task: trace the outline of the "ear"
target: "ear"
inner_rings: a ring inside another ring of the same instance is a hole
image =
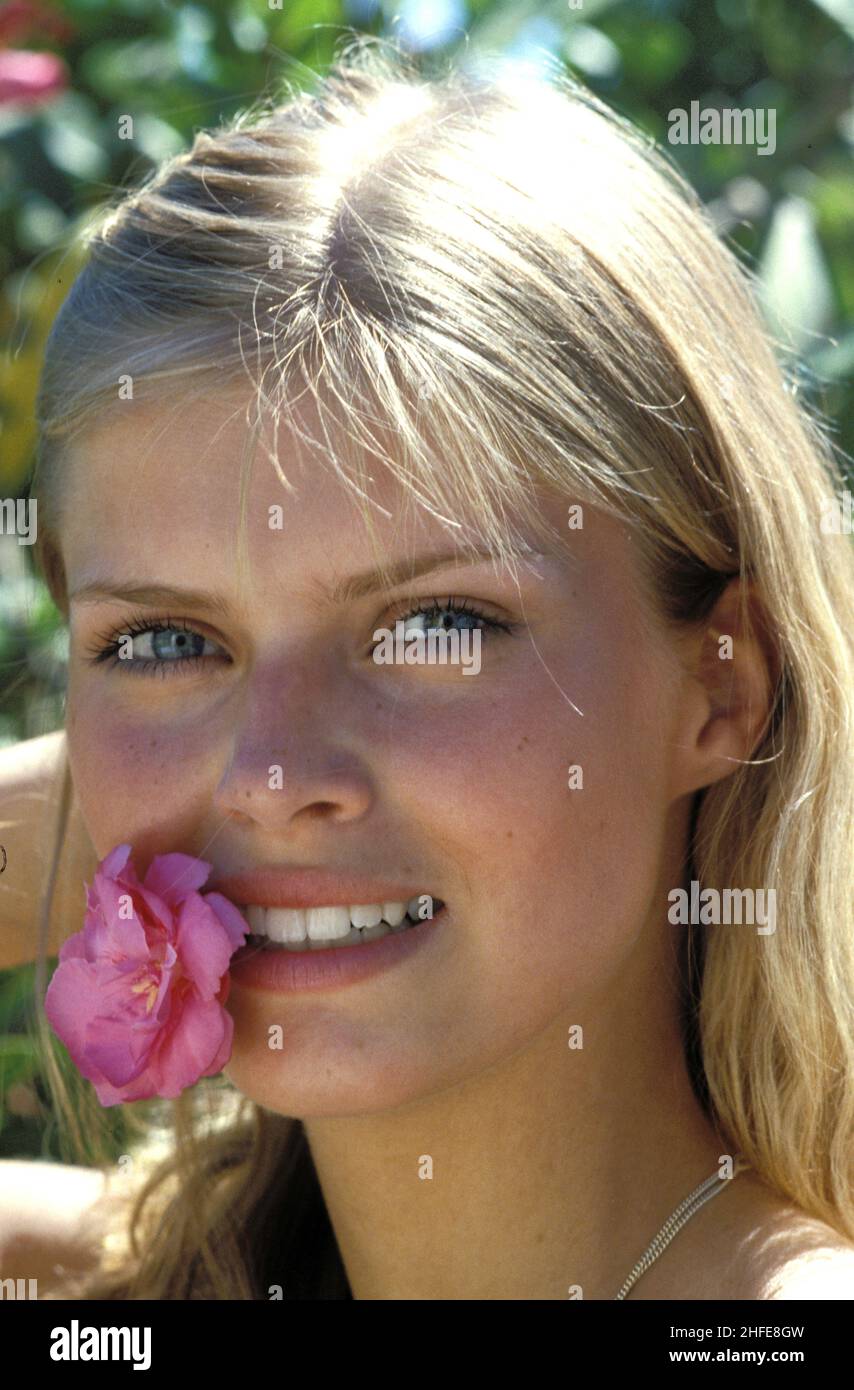
[[[681,638],[681,657],[684,674],[676,753],[673,766],[673,796],[695,791],[730,776],[742,762],[750,759],[766,732],[781,669],[778,653],[764,609],[754,584],[733,578],[705,621]]]

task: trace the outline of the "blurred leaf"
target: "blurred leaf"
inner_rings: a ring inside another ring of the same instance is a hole
[[[256,52],[262,50],[267,41],[267,29],[264,21],[253,7],[244,0],[242,4],[232,7],[228,20],[234,42],[239,48],[247,52]]]
[[[566,56],[573,66],[589,76],[602,77],[613,77],[619,73],[621,66],[621,55],[618,46],[600,30],[586,24],[577,23],[570,28],[565,45]]]
[[[108,170],[108,159],[102,143],[100,127],[95,117],[91,103],[76,93],[66,93],[62,98],[41,112],[42,143],[45,151],[52,162],[67,174],[84,179],[102,179]]]
[[[38,1048],[34,1039],[22,1034],[0,1034],[0,1091],[5,1091],[14,1083],[27,1080],[34,1074],[38,1060]]]
[[[283,0],[282,10],[275,8],[268,10],[272,20],[271,35],[276,44],[293,51],[301,46],[310,35],[315,26],[340,22],[340,7],[336,0]]]
[[[10,354],[0,357],[0,488],[5,496],[15,494],[20,490],[31,464],[35,438],[33,409],[41,357],[40,345],[34,344],[14,355]]]
[[[134,146],[153,162],[157,163],[179,152],[185,148],[184,138],[171,124],[150,113],[143,113],[134,119]]]
[[[180,74],[180,60],[175,44],[167,38],[142,38],[131,41],[105,40],[91,47],[81,58],[80,71],[87,84],[112,103],[122,98],[127,101],[151,96],[151,89]]]
[[[16,1016],[21,1014],[32,1000],[35,968],[32,964],[8,971],[0,972],[0,1032],[7,1032]]]
[[[82,245],[75,241],[70,247],[52,253],[18,279],[7,278],[0,301],[0,329],[10,340],[5,351],[0,353],[0,492],[6,496],[20,492],[31,467],[35,442],[34,404],[45,340],[56,314],[85,255]]]
[[[828,172],[819,184],[815,192],[814,203],[822,230],[827,234],[833,236],[854,236],[854,180],[849,160],[848,167]]]
[[[179,62],[183,71],[192,77],[210,79],[214,73],[215,61],[210,49],[210,42],[216,31],[216,24],[212,14],[198,5],[184,3],[177,12],[175,32],[175,38]]]
[[[839,341],[817,349],[808,357],[808,366],[820,376],[839,380],[854,375],[854,329]]]
[[[845,31],[854,40],[854,7],[852,7],[851,0],[812,0],[815,5],[833,18]]]
[[[621,9],[602,24],[605,32],[619,45],[627,78],[642,90],[669,82],[680,72],[693,52],[695,45],[692,34],[678,21],[657,20],[647,15],[640,35],[632,19],[631,13]]]
[[[822,251],[815,229],[815,215],[805,199],[790,197],[781,202],[775,210],[759,269],[760,293],[769,327],[776,336],[791,340],[793,351],[798,352],[814,345],[814,336],[827,330],[832,322],[833,292]]]
[[[31,192],[26,197],[21,207],[16,220],[16,231],[19,244],[25,249],[35,253],[55,244],[65,232],[66,219],[61,209],[51,200],[38,192]]]

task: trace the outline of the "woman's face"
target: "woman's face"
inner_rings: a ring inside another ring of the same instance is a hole
[[[388,590],[333,600],[330,589],[376,566],[355,498],[330,471],[299,462],[282,432],[279,459],[297,492],[286,492],[261,455],[253,471],[247,517],[248,583],[243,591],[238,570],[239,463],[247,426],[232,397],[173,411],[137,405],[78,444],[66,483],[61,541],[72,602],[67,743],[77,795],[98,857],[129,841],[141,874],[154,854],[178,850],[212,861],[217,876],[262,865],[317,866],[418,884],[447,904],[428,944],[382,973],[335,990],[282,994],[233,983],[227,1005],[236,1025],[228,1075],[238,1088],[269,1109],[299,1116],[369,1113],[423,1097],[476,1074],[548,1036],[566,1057],[567,1029],[646,989],[655,993],[666,935],[666,891],[678,885],[690,773],[683,764],[684,678],[674,640],[653,624],[628,534],[613,521],[585,508],[582,529],[567,529],[569,498],[542,495],[543,518],[565,538],[555,543],[528,532],[535,555],[514,577],[486,560],[449,565]],[[372,634],[434,598],[449,599],[512,628],[483,628],[479,673],[451,665],[381,665],[371,659]],[[451,550],[447,531],[424,511],[402,528],[403,492],[377,467],[375,497],[392,516],[375,518],[389,564]],[[104,589],[161,585],[196,596],[144,602],[76,592],[97,583]],[[97,651],[131,631],[134,659],[95,662]],[[154,647],[145,625],[179,623],[208,641],[162,634]],[[282,1048],[267,1046],[273,1024],[282,1026]],[[272,766],[283,767],[282,785],[270,786]],[[268,524],[275,506],[282,507],[282,528]]]

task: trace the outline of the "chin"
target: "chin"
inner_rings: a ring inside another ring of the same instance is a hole
[[[429,1077],[408,1073],[401,1067],[400,1058],[372,1059],[366,1045],[342,1057],[342,1050],[327,1042],[323,1048],[305,1049],[298,1058],[292,1045],[289,1058],[283,1051],[235,1047],[224,1074],[235,1088],[264,1109],[284,1116],[302,1119],[364,1116],[398,1108],[427,1094],[437,1086]]]

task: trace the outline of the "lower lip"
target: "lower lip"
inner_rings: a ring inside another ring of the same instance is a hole
[[[391,933],[374,941],[343,947],[296,952],[247,944],[235,952],[230,965],[230,979],[239,985],[280,993],[333,990],[377,975],[410,957],[434,939],[446,912],[444,905],[435,916],[398,933]]]

